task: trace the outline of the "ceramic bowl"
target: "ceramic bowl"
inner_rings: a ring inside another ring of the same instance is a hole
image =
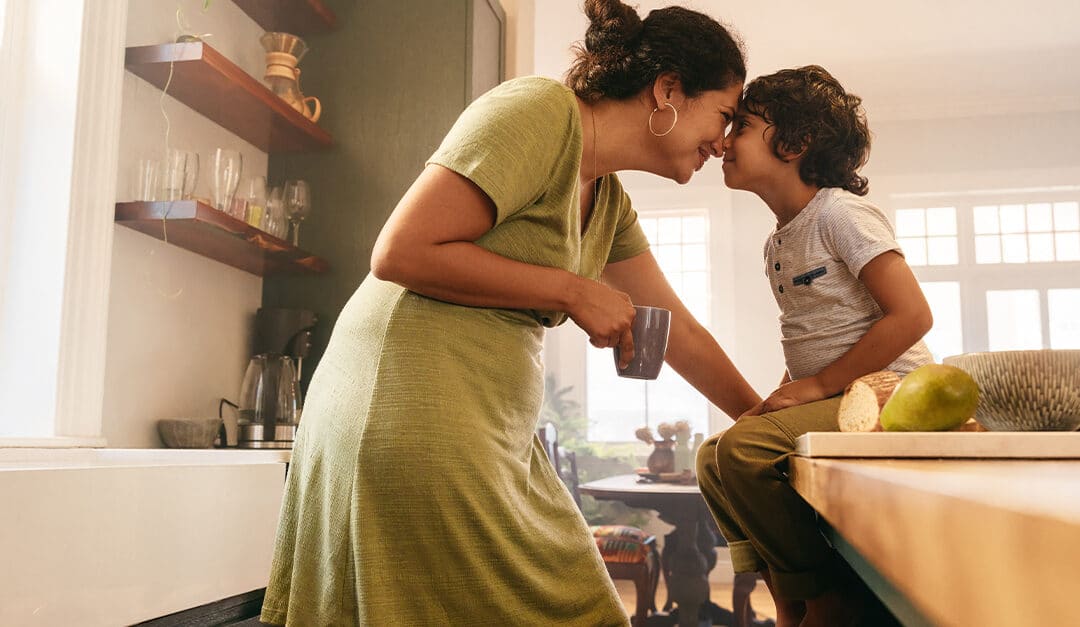
[[[191,419],[162,419],[157,422],[157,429],[163,443],[169,448],[212,448],[222,422],[221,418],[193,418]]]
[[[1080,350],[1046,350],[1004,351],[962,354],[945,358],[944,363],[961,369],[970,374],[980,388],[980,399],[975,420],[990,431],[1073,431],[1080,427]]]

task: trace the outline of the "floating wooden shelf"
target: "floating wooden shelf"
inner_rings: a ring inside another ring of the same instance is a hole
[[[215,260],[260,276],[275,274],[324,273],[329,270],[328,262],[265,232],[196,200],[150,202],[125,202],[116,204],[115,219],[117,223]]]
[[[320,0],[234,0],[236,5],[267,31],[281,31],[299,35],[311,33],[325,33],[336,27],[337,16]]]
[[[315,151],[330,146],[333,140],[327,132],[295,110],[265,86],[204,42],[189,42],[127,48],[125,64],[129,71],[162,89],[169,80],[167,93],[265,152],[274,153]],[[170,64],[173,76],[169,82]]]

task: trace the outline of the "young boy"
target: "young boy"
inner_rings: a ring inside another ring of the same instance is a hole
[[[700,448],[697,463],[702,492],[728,542],[735,572],[760,571],[776,601],[779,627],[826,625],[833,627],[861,624],[873,607],[841,559],[818,531],[815,513],[788,484],[786,472],[796,437],[809,431],[837,431],[838,396],[848,383],[862,375],[887,368],[902,375],[933,360],[921,339],[933,324],[929,307],[894,238],[893,229],[882,211],[861,197],[867,193],[868,180],[857,173],[868,157],[870,139],[860,98],[849,93],[822,67],[806,66],[751,80],[732,128],[723,143],[725,183],[731,188],[755,192],[778,218],[776,228],[764,245],[765,269],[779,308],[786,370],[779,387],[726,431],[713,436]]]

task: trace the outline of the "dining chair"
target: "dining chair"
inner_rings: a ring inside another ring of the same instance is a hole
[[[660,563],[655,537],[636,527],[621,525],[597,525],[590,528],[609,575],[613,579],[626,579],[634,582],[636,602],[635,612],[631,620],[632,627],[644,627],[649,614],[656,611],[655,597],[660,573]],[[562,480],[567,486],[580,510],[581,505],[576,454],[572,451],[562,451],[558,444],[557,431],[553,423],[547,423],[536,432],[545,452]]]

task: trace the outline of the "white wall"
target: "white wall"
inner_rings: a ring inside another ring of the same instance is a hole
[[[261,301],[262,279],[120,226],[116,226],[112,264],[105,392],[103,406],[103,434],[111,447],[161,447],[154,423],[161,418],[217,415],[218,398],[236,399],[249,354],[251,321]],[[243,160],[242,190],[251,176],[267,174],[267,155],[169,96],[135,76],[127,72],[124,79],[123,110],[117,192],[119,200],[131,200],[131,181],[137,160],[164,152],[166,124],[160,107],[168,114],[169,146],[194,150],[200,154],[200,173],[195,196],[210,197],[211,157],[217,146],[241,151]],[[193,33],[203,35],[208,43],[250,74],[261,78],[264,67],[263,52],[258,39],[264,30],[228,0],[217,0],[203,13],[201,0],[130,0],[126,46],[157,44],[173,40],[179,32],[175,12],[179,5]]]
[[[506,13],[506,54],[505,58],[507,79],[529,75],[533,74],[534,62],[534,38],[535,0],[498,0]]]
[[[871,158],[864,172],[871,178],[871,196],[884,204],[890,195],[901,193],[982,190],[1072,185],[1080,181],[1080,100],[1072,110],[974,117],[884,121],[870,124],[874,134]]]

